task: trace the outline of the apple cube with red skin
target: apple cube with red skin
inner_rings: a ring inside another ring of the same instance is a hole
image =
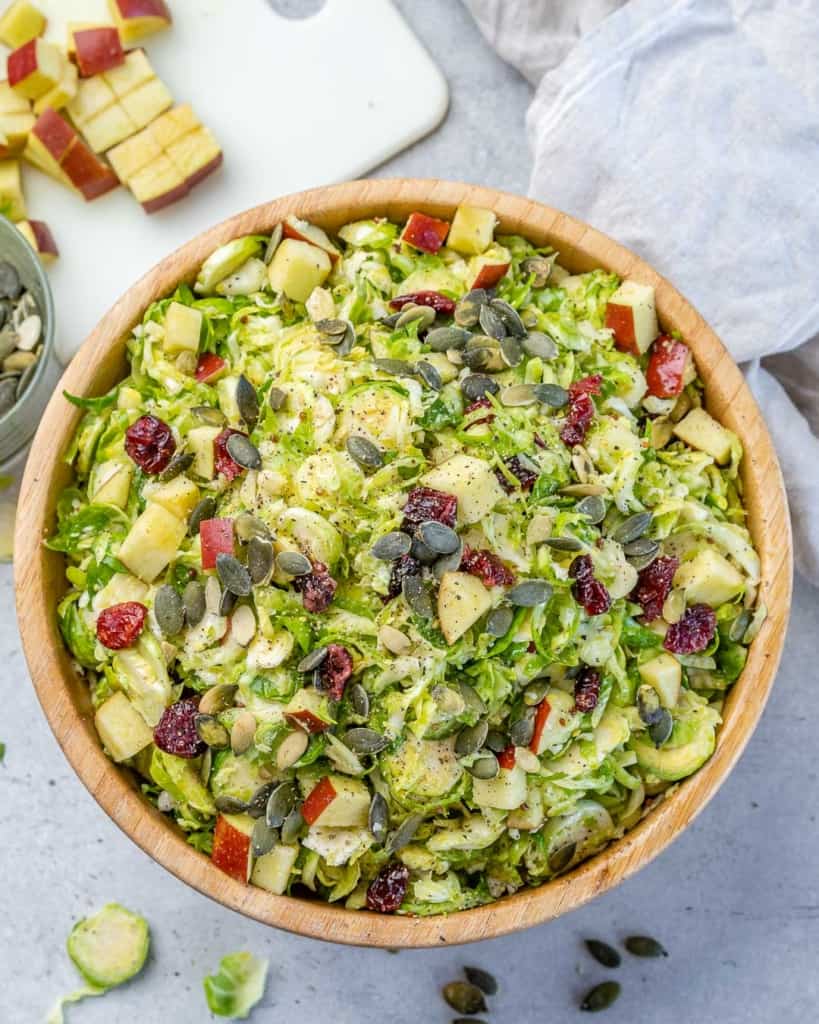
[[[199,529],[202,568],[206,570],[215,568],[217,556],[222,553],[230,555],[234,555],[234,531],[232,518],[215,518],[201,521]]]
[[[80,75],[85,78],[104,72],[124,63],[125,55],[119,33],[114,26],[96,26],[71,29],[72,42]]]
[[[34,113],[39,115],[49,108],[59,110],[66,106],[76,96],[78,84],[78,71],[75,65],[67,63],[61,80],[50,90],[34,102]]]
[[[109,0],[109,7],[115,23],[121,34],[123,41],[127,44],[170,26],[173,21],[165,0]]]
[[[693,380],[695,373],[690,350],[686,344],[668,335],[660,335],[653,343],[646,373],[646,380],[649,394],[660,399],[672,398],[678,396],[685,386]]]
[[[34,125],[35,119],[31,111],[31,104],[28,99],[19,95],[13,91],[6,80],[0,83],[0,157],[4,157],[19,154],[24,149],[28,135]]]
[[[116,187],[120,183],[112,170],[98,159],[79,137],[73,128],[60,114],[49,108],[41,114],[33,128],[24,154],[28,160],[61,182],[68,183],[78,190],[86,200],[92,200]]]
[[[87,202],[100,197],[118,186],[119,180],[110,168],[99,160],[96,156],[79,138],[71,148],[61,164],[63,170],[74,187],[78,189]]]
[[[284,713],[287,720],[310,734],[326,731],[332,723],[325,721],[306,709]]]
[[[414,212],[409,217],[399,239],[419,250],[429,253],[437,253],[444,244],[450,229],[450,222],[440,220],[419,212]]]
[[[38,220],[22,220],[15,225],[37,254],[43,264],[52,263],[59,255],[58,247],[47,224]]]
[[[616,348],[639,356],[647,351],[659,333],[655,304],[654,287],[633,281],[626,281],[621,284],[608,301],[605,318],[605,326],[613,331]]]
[[[508,270],[511,263],[511,255],[505,247],[498,245],[493,245],[485,252],[472,258],[469,264],[470,287],[474,289],[481,288],[488,289],[494,287],[501,280]]]
[[[314,787],[303,802],[301,812],[304,820],[308,825],[312,825],[335,799],[337,794],[330,777],[325,775]]]
[[[497,218],[493,210],[465,205],[461,205],[456,210],[447,240],[447,246],[464,255],[471,256],[480,255],[492,245]]]
[[[291,238],[306,242],[316,246],[326,252],[334,264],[339,257],[341,252],[331,241],[324,230],[294,215],[288,215],[282,223],[284,237]]]
[[[37,99],[55,86],[62,78],[66,62],[66,58],[58,47],[37,37],[10,53],[7,60],[7,72],[9,84],[19,95],[32,99]]]
[[[537,707],[535,713],[534,728],[529,748],[533,753],[538,754],[539,750],[540,741],[550,713],[551,707],[547,699],[543,699]]]
[[[0,42],[12,49],[17,49],[36,37],[41,36],[45,30],[47,23],[45,16],[32,4],[24,0],[16,0],[7,9],[0,20]]]
[[[249,881],[252,867],[251,839],[252,833],[242,828],[236,827],[238,823],[245,824],[239,816],[218,815],[214,831],[211,860],[217,867],[235,880],[246,883]],[[252,819],[248,819],[252,829]]]
[[[195,379],[202,383],[213,383],[221,377],[225,372],[227,368],[226,361],[221,357],[213,353],[203,353],[198,360],[197,367],[195,373]]]

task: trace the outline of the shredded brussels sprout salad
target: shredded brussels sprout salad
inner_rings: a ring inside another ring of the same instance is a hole
[[[462,205],[450,222],[414,212],[403,226],[378,218],[346,224],[335,237],[293,216],[271,234],[233,240],[205,260],[196,282],[151,305],[128,341],[130,374],[104,397],[70,399],[85,410],[68,455],[76,482],[62,494],[50,547],[65,554],[70,588],[58,608],[62,635],[91,687],[100,738],[112,760],[136,769],[146,794],[222,871],[274,893],[306,893],[356,909],[426,915],[473,908],[566,871],[630,829],[673,785],[701,767],[714,750],[724,694],[739,675],[766,611],[757,601],[760,565],[744,521],[738,438],[704,411],[702,385],[684,339],[659,332],[652,288],[601,270],[570,275],[552,249],[496,233],[493,212]]]

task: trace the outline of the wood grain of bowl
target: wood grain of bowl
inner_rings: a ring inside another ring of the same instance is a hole
[[[381,947],[419,947],[482,940],[551,920],[604,892],[650,861],[674,839],[706,804],[730,772],[756,726],[769,694],[782,650],[790,605],[792,558],[787,504],[776,455],[762,417],[740,372],[715,334],[675,288],[633,253],[592,228],[556,210],[526,199],[481,187],[435,180],[364,180],[288,196],[240,214],[207,231],[162,261],[124,294],[93,331],[66,372],[43,417],[33,445],[21,490],[15,551],[18,620],[32,679],[49,723],[70,764],[107,814],[148,854],[183,881],[222,904],[268,924],[297,933],[338,942]],[[236,236],[267,231],[291,212],[333,231],[348,221],[381,214],[400,220],[416,209],[449,218],[461,202],[495,209],[502,232],[515,232],[559,249],[562,263],[575,272],[600,267],[654,286],[659,316],[665,329],[678,329],[692,349],[706,388],[707,409],[739,435],[746,450],[742,470],[750,528],[762,561],[761,599],[769,609],[768,619],[750,649],[746,668],[728,696],[716,751],[710,761],[626,835],[566,875],[535,889],[526,890],[488,906],[434,918],[386,916],[270,893],[232,880],[186,843],[181,832],[142,798],[135,780],[106,757],[95,732],[87,686],[73,668],[57,629],[56,605],[66,588],[62,555],[46,550],[41,542],[54,526],[56,499],[72,475],[61,457],[82,413],[62,397],[63,389],[85,397],[104,393],[126,373],[125,338],[149,304],[194,277],[199,265],[217,246]]]

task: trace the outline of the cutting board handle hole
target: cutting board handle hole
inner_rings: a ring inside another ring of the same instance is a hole
[[[325,6],[326,0],[266,0],[271,8],[280,15],[292,20],[304,20],[315,15]]]

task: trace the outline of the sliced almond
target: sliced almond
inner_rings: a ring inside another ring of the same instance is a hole
[[[256,729],[256,720],[250,712],[243,710],[238,715],[231,730],[230,736],[231,750],[235,755],[239,755],[247,751],[253,743]]]

